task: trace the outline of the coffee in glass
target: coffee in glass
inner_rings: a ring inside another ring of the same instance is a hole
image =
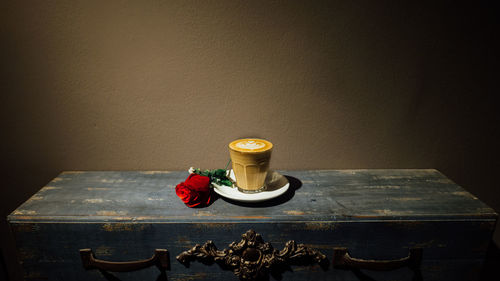
[[[273,144],[266,140],[254,138],[246,138],[233,141],[229,144],[230,159],[231,157],[233,171],[236,179],[236,184],[241,192],[261,192],[264,187],[266,176],[268,171]]]

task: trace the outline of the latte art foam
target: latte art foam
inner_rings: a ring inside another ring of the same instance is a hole
[[[273,147],[272,143],[266,140],[260,139],[241,139],[233,141],[229,145],[229,147],[233,150],[241,152],[246,152],[250,153],[257,152],[261,152],[269,150]]]
[[[252,140],[249,140],[245,141],[239,142],[235,144],[236,146],[237,147],[245,149],[249,149],[253,150],[262,148],[266,145],[265,144],[259,141]]]

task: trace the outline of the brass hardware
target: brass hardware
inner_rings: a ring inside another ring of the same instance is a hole
[[[387,271],[392,270],[403,267],[409,267],[412,269],[418,269],[422,258],[422,248],[410,248],[408,256],[400,259],[392,260],[365,260],[356,258],[352,258],[349,254],[347,248],[334,248],[333,263],[334,267],[338,268],[349,269],[363,269],[379,271]]]
[[[303,265],[310,264],[315,262],[319,264],[324,265],[327,260],[326,256],[319,252],[308,248],[303,244],[298,244],[292,240],[286,242],[284,249],[280,251],[273,248],[271,244],[263,241],[262,237],[253,230],[248,230],[242,237],[241,241],[237,243],[233,242],[227,246],[230,248],[219,251],[212,241],[208,241],[203,245],[196,244],[192,249],[183,252],[176,257],[178,261],[186,265],[191,261],[196,260],[206,264],[216,262],[224,268],[232,270],[241,280],[254,280],[267,277],[268,273],[275,268],[286,266],[294,264],[299,265]]]
[[[80,254],[82,262],[83,267],[88,270],[91,269],[98,269],[106,271],[115,272],[125,272],[134,271],[146,268],[151,266],[156,265],[160,271],[164,271],[170,269],[170,262],[168,252],[166,249],[156,249],[154,254],[151,258],[143,260],[123,262],[116,262],[100,260],[95,258],[91,249],[81,249]]]

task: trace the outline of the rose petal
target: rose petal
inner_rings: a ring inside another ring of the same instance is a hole
[[[183,184],[185,183],[181,183],[177,185],[175,190],[178,197],[185,203],[189,202],[193,196],[192,193],[188,187]]]
[[[201,191],[205,191],[209,190],[210,186],[210,178],[205,176],[203,176],[196,174],[190,174],[184,183],[192,190]]]
[[[176,193],[183,202],[189,207],[201,206],[205,206],[209,204],[211,200],[211,196],[210,181],[209,177],[202,176],[197,174],[190,174],[185,182],[179,183],[176,187]]]

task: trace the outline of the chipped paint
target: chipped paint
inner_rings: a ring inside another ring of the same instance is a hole
[[[453,184],[453,181],[449,180],[451,179],[444,178],[440,178],[438,179],[431,179],[427,180],[430,182],[441,183],[449,184]]]
[[[30,198],[29,197],[28,201],[32,201],[43,200],[44,198],[44,197],[36,194],[34,195]]]
[[[299,191],[301,192],[296,192],[296,194],[303,196],[317,196],[322,194],[320,192],[320,194],[308,192]]]
[[[40,191],[55,190],[61,189],[61,187],[50,186],[47,186],[43,187]]]
[[[66,171],[62,172],[62,174],[81,174],[85,172],[83,171]]]
[[[201,223],[195,224],[192,226],[199,229],[213,228],[224,229],[229,229],[233,228],[234,224],[232,223],[214,223],[209,222],[205,223]]]
[[[307,230],[317,231],[324,230],[330,230],[328,231],[334,230],[335,226],[335,224],[333,223],[315,222],[307,222],[309,223],[305,223],[305,227],[303,227]]]
[[[15,217],[15,220],[22,221],[32,221],[36,219],[39,219],[39,217],[29,216],[20,215]]]
[[[375,186],[369,186],[370,189],[401,189],[401,186],[397,185],[379,185]]]
[[[411,201],[417,201],[422,200],[422,198],[412,197],[391,197],[390,199],[394,201],[404,201],[402,202]]]
[[[116,211],[106,210],[96,211],[96,215],[101,216],[122,216],[127,214],[127,212],[125,211]]]
[[[317,183],[317,181],[311,180],[302,180],[302,183],[305,184],[312,184]]]
[[[288,210],[286,211],[282,211],[286,214],[291,215],[296,215],[298,216],[303,215],[306,213],[302,211],[292,210]]]
[[[147,200],[152,201],[164,201],[164,198],[154,198],[148,197]]]
[[[149,225],[134,223],[107,223],[102,225],[102,229],[105,231],[111,232],[132,231],[141,231],[147,228],[148,226]]]
[[[271,219],[271,217],[261,216],[232,216],[229,218],[242,219]]]
[[[479,214],[480,213],[488,213],[488,212],[492,213],[496,212],[494,210],[488,207],[479,207],[481,208],[476,208],[476,212]]]
[[[194,216],[215,216],[214,214],[209,211],[197,211],[197,212],[192,215]]]
[[[133,218],[132,219],[132,220],[139,221],[147,220],[151,220],[163,218],[168,218],[164,216],[138,216]]]
[[[99,191],[110,190],[110,188],[102,187],[87,187],[86,190],[91,191]]]
[[[387,215],[396,216],[409,214],[413,214],[415,212],[411,210],[398,211],[394,211],[389,209],[376,209],[372,211],[374,212],[381,215]]]
[[[189,239],[185,236],[178,236],[177,239],[177,243],[183,247],[190,248],[197,243],[194,243]]]
[[[452,195],[463,196],[475,199],[477,200],[477,198],[468,192],[464,191],[456,191],[451,193]]]
[[[100,182],[105,183],[121,183],[125,180],[121,179],[101,179]]]
[[[131,216],[113,216],[113,220],[118,221],[135,221],[135,218]]]
[[[386,215],[390,215],[395,213],[391,210],[389,209],[378,209],[373,211],[379,214]]]
[[[64,180],[64,178],[58,177],[54,178],[51,182],[58,182]]]
[[[143,171],[139,173],[150,175],[155,174],[167,174],[172,172],[169,171]]]
[[[36,211],[32,210],[26,210],[19,209],[15,210],[12,214],[15,215],[36,215],[37,213]]]
[[[111,248],[107,246],[101,245],[103,246],[100,246],[94,250],[94,253],[97,258],[101,256],[111,256],[113,254],[114,250]]]
[[[110,202],[113,200],[98,198],[94,198],[90,199],[87,199],[83,200],[83,203],[89,203],[93,204],[100,203]]]
[[[356,174],[357,171],[364,171],[362,170],[337,170],[336,172],[340,173],[338,174],[343,174],[352,175]],[[333,170],[323,170],[320,172],[330,172]]]
[[[390,179],[408,179],[409,181],[410,177],[407,175],[386,175],[384,176],[374,176],[375,179],[383,180]]]

